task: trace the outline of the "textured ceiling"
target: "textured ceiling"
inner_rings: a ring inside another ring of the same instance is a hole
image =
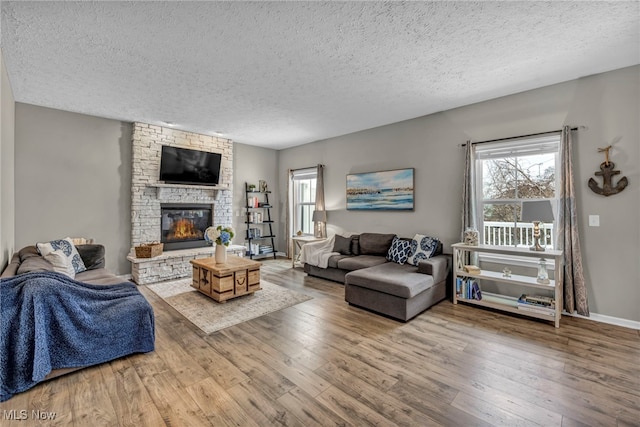
[[[282,148],[358,131],[589,75],[640,63],[639,2],[372,2],[2,2],[1,47],[16,101],[115,119],[153,123],[172,122],[178,128],[206,134],[218,132],[235,141],[253,145]]]

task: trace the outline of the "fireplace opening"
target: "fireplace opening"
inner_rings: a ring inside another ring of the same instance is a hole
[[[204,233],[207,227],[213,225],[213,207],[209,205],[162,204],[161,205],[161,242],[164,243],[164,250],[168,251],[172,250],[204,247],[208,245],[204,239]]]

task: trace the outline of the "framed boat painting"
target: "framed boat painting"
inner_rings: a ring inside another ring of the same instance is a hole
[[[414,168],[403,169],[375,172],[352,174],[347,174],[346,192],[347,210],[394,210],[405,211],[414,209]]]

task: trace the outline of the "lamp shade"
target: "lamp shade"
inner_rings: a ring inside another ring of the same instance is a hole
[[[552,206],[550,200],[534,200],[530,201],[522,201],[521,218],[521,222],[530,222],[539,221],[545,223],[549,223],[553,222],[554,218]]]
[[[312,215],[312,221],[315,222],[326,222],[327,220],[327,215],[326,211],[322,210],[323,211],[315,210]]]

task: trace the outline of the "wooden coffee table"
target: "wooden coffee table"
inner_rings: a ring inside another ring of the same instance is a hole
[[[192,286],[200,292],[210,297],[218,302],[223,303],[230,299],[245,295],[252,294],[260,289],[260,262],[227,254],[227,263],[221,264],[216,264],[214,257],[191,260],[190,262],[193,266],[193,279]]]

